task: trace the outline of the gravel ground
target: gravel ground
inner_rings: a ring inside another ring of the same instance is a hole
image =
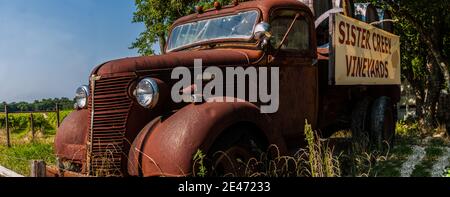
[[[431,173],[432,177],[441,177],[443,173],[447,166],[449,166],[450,148],[448,147],[444,148],[443,149],[443,154],[434,165]]]
[[[408,158],[406,162],[402,164],[401,171],[400,170],[401,177],[410,177],[416,165],[417,165],[422,161],[426,154],[425,149],[424,147],[418,146],[413,146],[412,148],[413,152]]]
[[[427,159],[426,156],[427,155],[426,151],[427,147],[431,147],[432,146],[430,142],[432,139],[432,137],[428,137],[421,141],[423,142],[419,145],[415,145],[411,146],[412,150],[413,150],[412,154],[408,156],[406,160],[402,165],[400,171],[401,177],[410,177],[417,165],[419,165],[423,160]],[[430,171],[431,177],[442,177],[443,174],[446,168],[450,167],[450,147],[444,146],[437,146],[437,148],[441,149],[443,153],[439,157],[434,163]]]

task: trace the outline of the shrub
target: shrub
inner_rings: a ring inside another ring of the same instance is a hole
[[[402,137],[408,137],[415,136],[419,136],[420,132],[420,128],[418,123],[416,122],[411,122],[411,123],[403,121],[399,121],[396,125],[396,134]]]

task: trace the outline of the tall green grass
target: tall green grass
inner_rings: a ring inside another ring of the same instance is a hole
[[[30,174],[30,160],[44,160],[49,165],[55,164],[56,159],[54,154],[53,145],[54,137],[57,125],[56,117],[56,113],[52,113],[33,113],[33,126],[36,134],[34,138],[32,138],[31,130],[30,117],[30,113],[16,113],[8,115],[12,147],[8,149],[5,145],[6,140],[5,127],[5,114],[0,114],[0,165],[4,166],[22,175],[27,176]],[[60,111],[60,121],[62,122],[67,115],[71,113],[71,109],[66,111]]]
[[[56,159],[54,155],[53,148],[53,144],[43,141],[38,142],[21,144],[16,144],[9,148],[5,146],[0,146],[0,165],[1,165],[14,171],[25,176],[30,176],[30,160],[44,160],[48,165],[54,164]]]
[[[335,177],[341,175],[339,164],[339,158],[333,155],[333,151],[328,145],[323,142],[320,138],[313,130],[310,124],[306,121],[304,130],[306,138],[308,145],[307,147],[308,151],[307,158],[308,156],[308,167],[309,173],[311,177]]]

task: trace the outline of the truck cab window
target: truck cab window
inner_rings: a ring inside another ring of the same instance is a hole
[[[281,47],[281,50],[288,51],[296,52],[301,51],[310,51],[310,26],[307,20],[304,16],[300,16],[295,23],[291,31],[286,40]],[[280,14],[273,18],[271,23],[272,29],[273,39],[272,44],[274,48],[278,47],[281,43],[282,40],[288,29],[295,17],[296,12],[289,11],[291,12],[285,12]]]

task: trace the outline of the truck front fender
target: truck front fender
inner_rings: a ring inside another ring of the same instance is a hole
[[[271,119],[265,114],[260,113],[260,109],[251,103],[243,102],[226,103],[224,102],[211,102],[213,103],[193,104],[188,105],[167,118],[160,117],[147,124],[135,139],[130,150],[128,164],[128,173],[132,176],[186,176],[190,174],[192,170],[193,156],[199,149],[205,152],[210,148],[221,133],[231,126],[242,122],[254,124],[266,138],[268,143],[277,145],[282,154],[287,152],[286,146],[280,132],[273,130],[271,126]]]
[[[89,113],[87,109],[82,110],[74,111],[67,116],[57,130],[55,138],[55,152],[58,157],[64,160],[70,160],[76,162],[81,163],[86,160],[86,149],[87,137],[89,129],[88,119]]]

